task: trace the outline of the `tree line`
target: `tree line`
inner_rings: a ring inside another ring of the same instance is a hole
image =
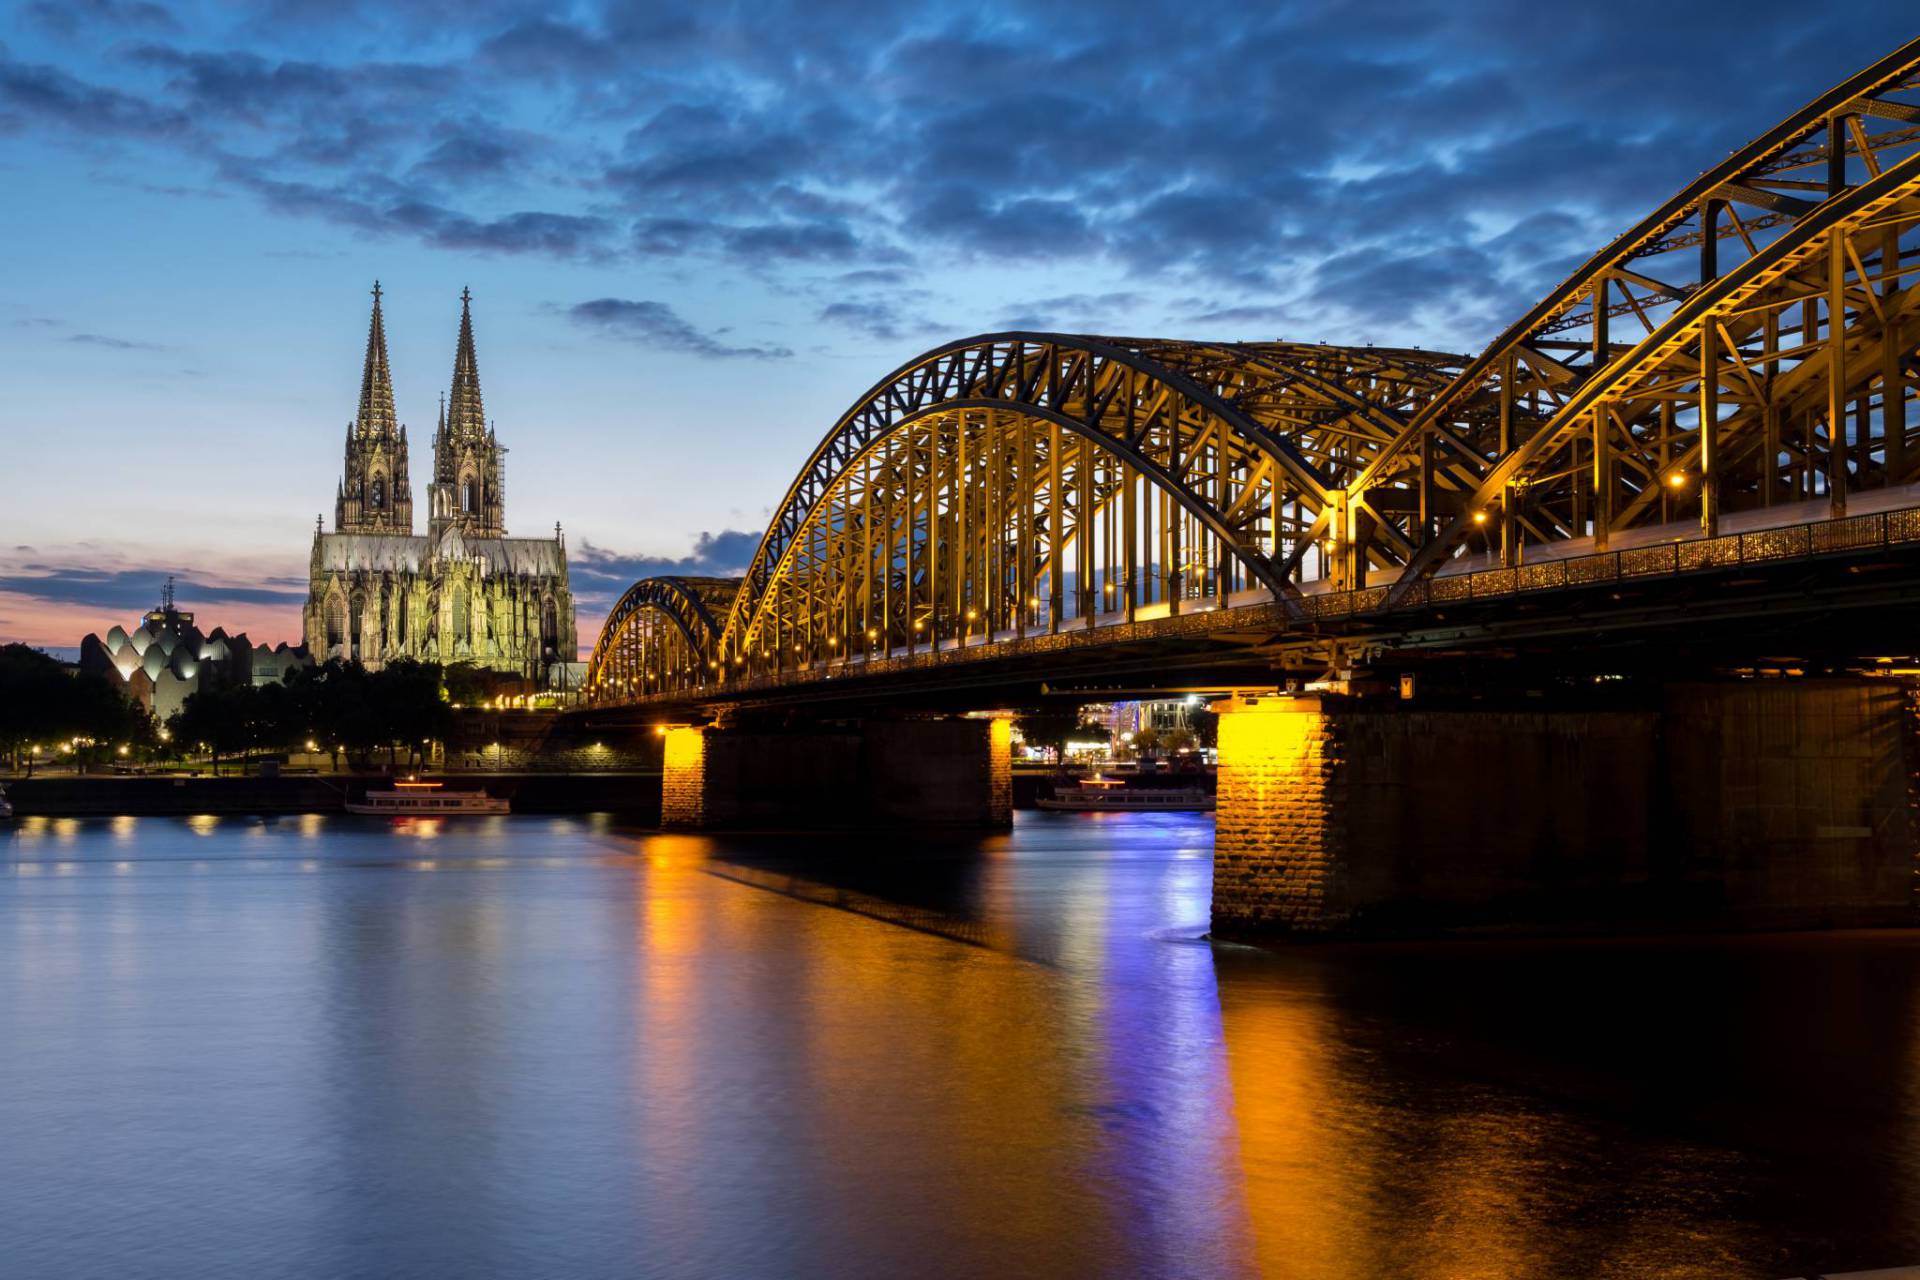
[[[291,672],[283,684],[234,684],[214,687],[193,693],[166,726],[175,745],[204,745],[217,769],[222,758],[312,749],[328,752],[337,765],[342,754],[355,766],[371,763],[383,752],[389,764],[424,762],[432,742],[446,739],[451,726],[451,708],[445,696],[446,674],[439,665],[402,659],[386,663],[376,672],[338,658]]]
[[[484,695],[484,676],[466,663],[447,667],[407,660],[389,662],[376,672],[340,659],[291,672],[283,684],[211,683],[188,697],[181,710],[161,726],[105,676],[74,674],[55,659],[23,644],[0,645],[0,749],[17,772],[28,748],[38,747],[40,758],[56,757],[56,744],[73,744],[72,757],[84,761],[115,757],[123,747],[144,756],[212,755],[217,770],[220,760],[313,749],[358,766],[381,762],[395,765],[426,760],[431,743],[447,739],[452,721],[451,701],[479,701]]]

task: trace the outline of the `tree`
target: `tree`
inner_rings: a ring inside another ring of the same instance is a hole
[[[370,698],[369,675],[361,664],[337,659],[296,672],[288,680],[306,732],[325,744],[337,769],[341,750],[346,750],[350,760],[363,754],[379,741],[377,718]]]
[[[189,746],[197,744],[210,752],[214,774],[218,774],[222,757],[241,750],[244,738],[240,708],[230,689],[209,688],[197,691],[186,698],[180,711],[168,719],[168,727],[175,740]]]
[[[1188,721],[1198,745],[1202,747],[1213,747],[1217,745],[1219,714],[1204,705],[1191,709],[1188,713]]]
[[[1049,707],[1024,713],[1015,719],[1014,726],[1028,745],[1052,749],[1058,757],[1064,756],[1065,741],[1080,728],[1078,707]]]
[[[424,743],[447,737],[451,726],[451,709],[442,696],[442,671],[437,665],[402,659],[389,663],[369,679],[369,693],[388,751],[390,766],[394,761],[396,746],[405,745],[410,764]]]
[[[385,749],[389,765],[397,763],[399,750],[404,747],[409,763],[420,756],[423,744],[449,736],[452,713],[442,693],[443,672],[438,665],[399,658],[370,673],[362,665],[336,659],[292,674],[287,681],[285,724],[290,728],[283,740],[289,743],[309,738],[325,743],[337,769],[342,749],[355,766],[364,766],[373,752]]]
[[[111,745],[137,739],[144,731],[144,714],[103,676],[70,674],[67,668],[45,653],[20,644],[0,645],[0,747],[17,764],[23,748],[78,738]]]
[[[444,686],[448,700],[454,705],[465,706],[476,706],[487,700],[490,690],[489,682],[485,673],[471,663],[460,662],[451,665],[444,670]]]

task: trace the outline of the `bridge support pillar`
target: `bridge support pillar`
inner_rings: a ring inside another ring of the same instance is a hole
[[[1243,698],[1221,706],[1212,925],[1221,936],[1391,934],[1487,925],[1579,928],[1649,922],[1688,927],[1805,927],[1916,922],[1917,849],[1909,813],[1919,761],[1909,741],[1904,689],[1887,678],[1693,682],[1552,701],[1519,697],[1509,706],[1423,708],[1330,696]]]
[[[665,730],[662,769],[661,825],[666,828],[683,829],[698,829],[706,825],[706,739],[709,729],[697,726],[673,726]]]
[[[1338,885],[1346,841],[1341,812],[1346,792],[1339,717],[1328,714],[1319,697],[1245,697],[1219,704],[1217,802],[1213,888],[1213,925],[1222,934],[1285,932],[1321,933],[1337,926],[1343,916]]]
[[[928,826],[943,827],[1003,827],[1011,824],[1011,722],[1005,718],[869,720],[855,724],[767,728],[678,727],[667,730],[663,759],[661,826],[675,829]]]

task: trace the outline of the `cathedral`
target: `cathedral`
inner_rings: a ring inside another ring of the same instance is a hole
[[[484,413],[473,336],[470,291],[464,291],[451,388],[441,407],[428,494],[428,533],[415,536],[406,426],[397,421],[379,291],[376,284],[357,415],[348,426],[343,476],[337,491],[333,533],[317,522],[311,556],[309,597],[303,614],[306,643],[316,662],[343,657],[376,669],[387,660],[409,658],[449,665],[459,663],[520,675],[541,684],[562,683],[579,657],[564,542],[558,523],[551,538],[508,538],[504,517],[504,449]]]

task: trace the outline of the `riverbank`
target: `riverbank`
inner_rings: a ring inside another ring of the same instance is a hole
[[[392,780],[384,774],[275,777],[59,776],[6,781],[6,792],[17,816],[205,815],[280,814],[340,812],[348,799],[359,799],[368,789],[384,789]],[[660,797],[660,775],[656,770],[624,773],[564,774],[522,773],[461,773],[452,780],[454,785],[507,798],[520,813],[623,812],[643,821],[657,820]]]

